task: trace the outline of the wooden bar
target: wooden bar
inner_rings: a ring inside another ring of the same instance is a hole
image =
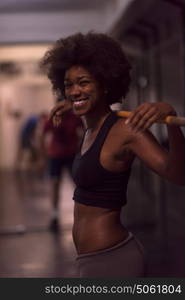
[[[184,117],[168,116],[162,120],[157,122],[158,123],[172,124],[180,126],[185,126],[185,117]],[[130,111],[117,111],[117,115],[122,117],[124,118],[128,118],[131,113]]]

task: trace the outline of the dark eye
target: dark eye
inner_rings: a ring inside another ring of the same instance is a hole
[[[85,86],[89,84],[90,82],[87,80],[82,80],[84,81],[80,81],[80,86]]]
[[[64,82],[64,87],[65,89],[69,89],[72,85],[72,83],[68,82]]]

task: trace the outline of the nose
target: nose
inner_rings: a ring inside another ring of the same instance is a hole
[[[81,90],[79,85],[77,84],[73,84],[75,85],[71,86],[69,93],[70,98],[73,99],[77,98],[80,94],[81,96]]]

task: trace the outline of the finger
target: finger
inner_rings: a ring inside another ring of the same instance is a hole
[[[133,124],[133,125],[137,123],[139,119],[141,119],[143,115],[145,115],[148,111],[149,110],[151,109],[151,105],[148,105],[148,103],[144,103],[146,104],[143,104],[139,106],[132,112],[131,113],[129,117],[128,118],[125,123],[128,124]]]
[[[56,120],[53,122],[54,127],[59,127],[61,123],[60,121]]]
[[[51,110],[51,111],[49,115],[49,117],[51,120],[58,111],[63,109],[63,105],[61,104],[57,105]]]
[[[132,115],[131,114],[131,118],[129,118],[128,122],[125,123],[128,124],[132,127],[138,127],[136,126],[140,123],[138,122],[144,122],[142,121],[144,117],[145,118],[146,113],[147,115],[148,110],[146,109],[144,110],[138,110],[134,111]]]
[[[155,122],[159,119],[158,118],[157,116],[153,116],[147,120],[140,129],[141,131],[145,131],[145,130],[150,128],[154,123],[157,123]]]
[[[153,109],[149,111],[144,114],[143,116],[138,122],[135,126],[137,130],[141,130],[147,128],[157,121],[160,117],[160,113],[155,111],[155,109],[154,111]],[[146,127],[145,125],[146,123]]]
[[[61,124],[62,120],[61,116],[55,115],[54,116],[52,120],[53,120],[53,124],[56,128],[57,127]]]

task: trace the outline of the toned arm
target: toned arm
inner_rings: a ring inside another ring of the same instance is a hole
[[[144,131],[139,131],[135,132],[132,128],[128,129],[130,132],[130,141],[128,144],[128,148],[140,159],[151,169],[156,173],[162,177],[176,184],[181,185],[185,185],[185,140],[181,131],[178,127],[174,126],[168,126],[169,140],[169,144],[170,148],[168,152],[160,145],[156,139],[148,130]]]

